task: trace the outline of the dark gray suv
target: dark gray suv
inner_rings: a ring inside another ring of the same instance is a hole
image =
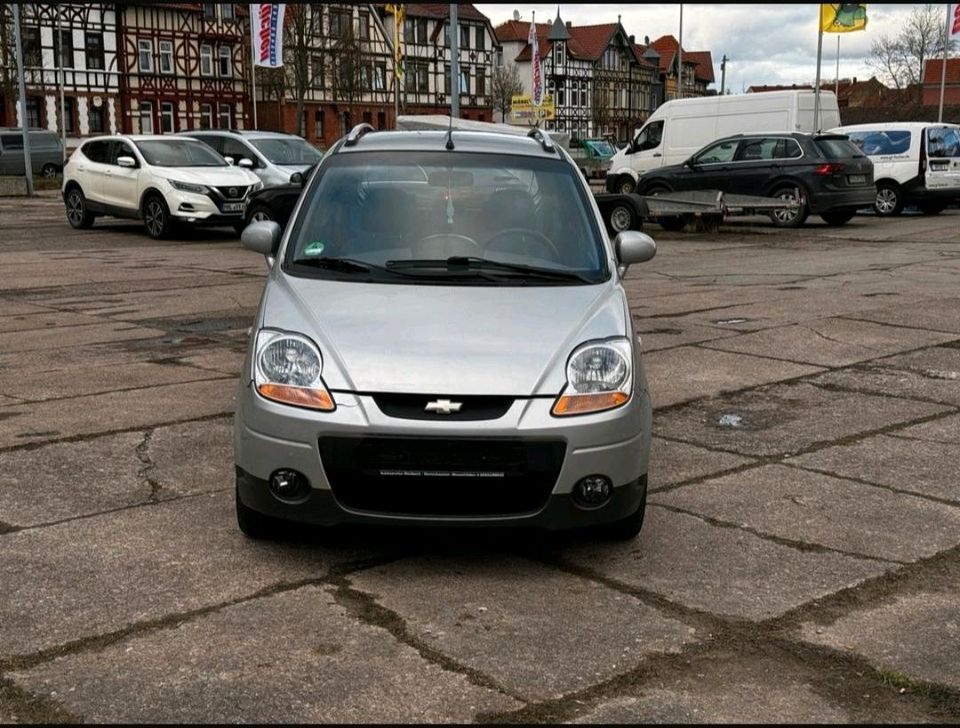
[[[796,132],[742,134],[726,137],[710,143],[680,165],[667,166],[648,172],[639,180],[637,190],[640,195],[655,195],[679,191],[711,189],[730,193],[764,196],[799,200],[799,207],[780,210],[770,214],[772,220],[778,227],[800,227],[810,214],[819,214],[828,225],[842,225],[852,218],[857,209],[871,206],[874,201],[873,164],[845,135],[835,134],[816,135]]]

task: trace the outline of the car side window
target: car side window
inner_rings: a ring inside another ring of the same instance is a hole
[[[708,147],[697,156],[696,161],[697,164],[713,164],[729,162],[733,160],[739,144],[739,140],[724,140]]]
[[[746,139],[742,141],[735,157],[735,161],[769,161],[776,157],[776,151],[778,144],[781,140],[774,138],[762,138],[760,139]]]
[[[130,146],[126,142],[120,141],[115,141],[111,143],[111,147],[109,155],[109,162],[111,165],[118,166],[118,158],[122,156],[132,157],[136,161],[136,156]]]
[[[637,151],[643,151],[658,148],[661,144],[664,125],[664,121],[657,121],[647,125],[637,136],[634,142],[634,146]]]
[[[101,163],[108,163],[108,157],[110,142],[106,141],[93,141],[84,145],[81,150],[84,156],[92,162]]]
[[[257,161],[252,153],[244,144],[237,140],[228,138],[224,138],[222,148],[221,155],[225,157],[232,157],[235,165],[239,163],[241,159],[247,159],[256,165]]]
[[[792,159],[802,157],[802,150],[799,144],[795,139],[789,138],[781,138],[777,140],[773,158],[780,159]]]
[[[0,141],[4,150],[23,150],[23,145],[22,136],[18,134],[9,134],[0,137]]]

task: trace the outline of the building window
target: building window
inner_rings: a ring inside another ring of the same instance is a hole
[[[559,41],[556,45],[556,62],[557,66],[565,64],[565,43]]]
[[[95,133],[102,133],[104,130],[104,108],[101,101],[101,106],[91,105],[88,112],[89,128],[90,132]]]
[[[175,113],[174,104],[171,102],[161,102],[160,109],[161,133],[173,133],[176,131],[175,126]]]
[[[345,135],[349,132],[352,127],[351,115],[349,111],[343,111],[340,118],[341,122],[341,136]]]
[[[219,127],[222,129],[230,129],[233,127],[232,114],[232,106],[228,103],[221,103],[219,106]]]
[[[22,49],[24,57],[24,64],[30,66],[40,66],[42,63],[40,32],[39,27],[22,27]]]
[[[323,84],[323,57],[316,55],[311,57],[310,73],[311,75],[309,85],[315,88],[322,88]]]
[[[55,59],[59,59],[59,67],[64,68],[74,68],[74,57],[73,38],[71,30],[60,30],[58,39],[58,34],[54,32],[54,55]]]
[[[212,104],[208,103],[200,103],[200,129],[211,129],[213,124],[213,117]]]
[[[407,91],[416,92],[427,92],[429,89],[429,67],[426,62],[418,61],[410,61],[406,70],[405,79],[405,87]]]
[[[65,133],[70,134],[74,132],[75,103],[73,97],[64,96],[63,117],[62,122]]]
[[[427,18],[406,18],[404,22],[404,39],[406,43],[421,44],[426,44],[428,41],[427,24]]]
[[[153,111],[153,106],[152,102],[140,102],[139,106],[140,124],[141,133],[146,134],[154,134]]]
[[[313,33],[318,34],[323,34],[322,25],[323,16],[321,7],[315,4],[309,4],[310,26]]]
[[[471,35],[470,30],[470,26],[461,24],[460,27],[460,49],[469,49],[471,46],[470,37]]]
[[[364,111],[362,117],[364,123],[372,125],[372,113],[369,111]]]
[[[168,74],[173,73],[173,41],[161,40],[159,43],[159,68],[161,73]]]
[[[221,15],[221,19],[225,21],[231,21],[235,20],[235,12],[233,3],[225,3],[220,5]]]
[[[41,113],[43,101],[42,97],[29,97],[27,100],[27,122],[28,128],[37,128],[42,127],[42,113]]]
[[[369,39],[370,35],[369,30],[369,21],[370,23],[369,13],[361,12],[359,15],[358,35],[360,39],[365,40]]]
[[[217,16],[216,9],[216,3],[203,3],[203,13],[204,19],[209,20],[216,20]]]
[[[477,27],[476,32],[476,44],[477,50],[483,51],[486,50],[486,32],[484,27]]]
[[[315,124],[314,133],[315,139],[322,141],[324,138],[324,132],[325,112],[319,109],[315,111]]]
[[[209,76],[213,75],[213,51],[212,46],[203,43],[200,47],[200,71],[202,76]]]
[[[364,91],[370,90],[372,87],[371,72],[371,67],[364,64],[359,67],[359,90]]]
[[[153,73],[153,48],[152,41],[148,40],[138,40],[138,45],[139,67],[140,71],[144,73]]]
[[[380,111],[377,115],[377,129],[382,130],[386,128],[386,116],[385,112]]]
[[[228,77],[232,76],[232,49],[227,46],[221,46],[219,49],[219,75],[222,77]]]
[[[98,32],[87,32],[85,35],[85,54],[86,68],[89,70],[101,70],[105,68],[104,59],[103,34]]]
[[[373,71],[373,89],[379,91],[386,90],[386,63],[375,63]]]
[[[470,71],[469,67],[461,67],[460,72],[459,94],[470,94]]]
[[[449,96],[451,93],[451,65],[447,63],[444,67],[444,93]]]
[[[481,96],[486,96],[486,79],[485,68],[479,66],[475,81],[476,91],[476,95]]]
[[[330,15],[330,35],[336,37],[341,37],[349,34],[352,17],[350,11],[331,10]]]

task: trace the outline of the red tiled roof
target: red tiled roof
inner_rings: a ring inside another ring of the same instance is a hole
[[[599,59],[608,46],[611,38],[617,29],[618,24],[601,24],[603,25],[580,26],[570,26],[571,38],[568,42],[571,52],[580,57],[588,60],[595,61]],[[574,44],[579,46],[579,53],[574,51]]]
[[[671,35],[662,36],[651,43],[650,47],[659,54],[660,58],[659,64],[661,71],[666,71],[672,62],[680,43]]]
[[[695,76],[697,79],[711,83],[715,81],[712,56],[710,51],[692,51],[684,53],[684,60],[688,59],[696,63]]]
[[[932,84],[940,85],[943,63],[942,59],[930,59],[925,62],[923,81],[923,85]],[[951,84],[960,83],[960,58],[948,58],[946,66],[946,83]]]
[[[644,57],[644,55],[649,47],[641,44],[634,44],[634,51],[637,58],[641,65],[651,68],[657,68],[657,64]]]
[[[423,3],[413,4],[408,3],[404,5],[405,15],[413,17],[428,17],[440,19],[444,19],[449,17],[449,4],[434,3],[430,4]],[[457,14],[460,19],[486,21],[490,20],[470,3],[458,3]]]

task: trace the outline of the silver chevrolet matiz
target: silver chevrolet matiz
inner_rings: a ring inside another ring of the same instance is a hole
[[[334,146],[308,180],[284,234],[274,222],[255,222],[242,233],[243,246],[265,255],[270,268],[241,376],[235,419],[236,505],[239,528],[250,537],[276,536],[284,520],[327,526],[344,523],[537,526],[553,530],[589,526],[605,536],[632,539],[644,523],[652,407],[622,279],[628,265],[652,259],[657,247],[646,234],[626,230],[610,241],[589,187],[569,155],[538,129],[525,136],[482,132],[376,132],[361,124]]]

